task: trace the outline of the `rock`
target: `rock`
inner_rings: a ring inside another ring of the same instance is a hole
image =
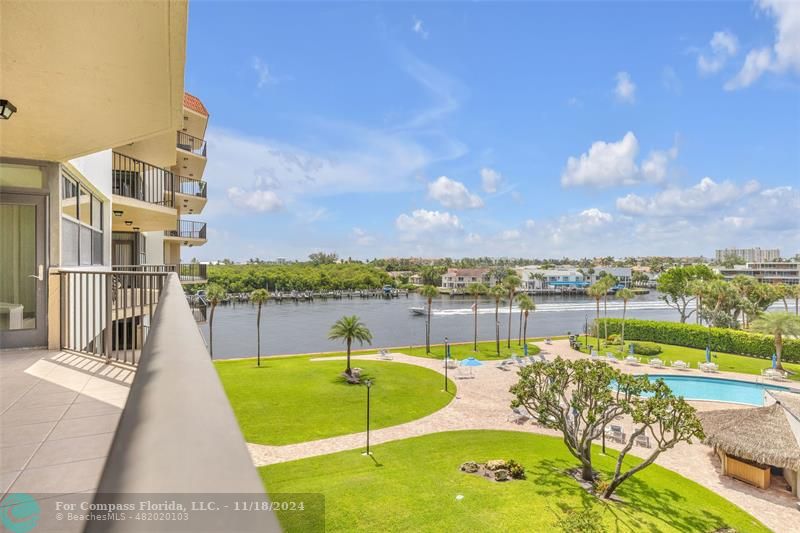
[[[486,463],[486,468],[491,471],[495,471],[506,467],[506,461],[504,460],[491,460]]]
[[[509,479],[509,475],[508,470],[504,469],[501,468],[494,471],[494,477],[496,481],[506,481]]]
[[[479,465],[474,462],[470,461],[462,464],[460,468],[462,472],[470,473],[474,473],[478,472],[479,468]]]

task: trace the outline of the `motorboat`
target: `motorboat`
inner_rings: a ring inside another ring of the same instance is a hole
[[[426,309],[423,305],[422,307],[410,307],[409,309],[413,315],[415,315],[424,316],[426,313]]]

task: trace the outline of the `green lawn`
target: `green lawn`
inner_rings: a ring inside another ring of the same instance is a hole
[[[712,361],[719,365],[720,370],[748,374],[760,375],[762,370],[771,366],[771,360],[717,352],[712,352]],[[662,353],[657,356],[668,364],[679,359],[691,364],[692,368],[697,368],[697,362],[705,362],[705,350],[658,343],[649,344],[659,344],[662,348]],[[616,352],[619,357],[621,352],[627,355],[629,343],[627,342],[624,350],[619,346],[611,346],[605,347],[602,338],[600,344],[600,354],[604,356],[607,351]],[[783,363],[784,368],[795,373],[790,375],[790,379],[800,380],[800,364]],[[597,346],[597,338],[589,336],[589,347],[583,346],[582,351],[588,354],[590,348]],[[584,336],[579,339],[584,342]]]
[[[625,503],[604,503],[580,488],[576,481],[561,472],[577,464],[559,438],[515,432],[493,431],[460,431],[435,434],[374,446],[374,461],[355,450],[264,467],[259,470],[267,490],[279,501],[286,498],[279,493],[321,493],[325,496],[325,517],[312,513],[278,512],[286,532],[321,531],[324,522],[324,531],[556,531],[553,524],[564,509],[594,508],[600,513],[607,531],[664,532],[711,532],[726,525],[741,533],[768,531],[762,524],[733,504],[699,485],[655,464],[627,481],[618,491]],[[459,464],[469,460],[484,461],[497,458],[512,458],[522,463],[527,471],[527,480],[495,483],[459,471]],[[604,457],[595,449],[595,467],[608,474],[613,468],[613,456]]]
[[[511,349],[507,348],[507,340],[501,338],[500,345],[500,355],[496,354],[496,341],[478,341],[478,351],[473,351],[473,342],[465,343],[451,344],[450,350],[452,358],[463,359],[469,357],[474,357],[481,360],[498,360],[507,358],[512,355],[523,356],[523,346],[517,344],[517,340],[512,338]],[[402,353],[414,356],[432,358],[443,358],[445,349],[443,344],[431,345],[431,353],[426,353],[424,346],[410,348],[401,348],[397,350]],[[539,353],[540,349],[532,343],[544,340],[543,338],[528,338],[529,351],[529,355],[534,355]]]
[[[345,366],[344,361],[309,361],[310,357],[295,357],[281,358],[270,357],[261,359],[261,367],[256,367],[255,359],[216,361],[215,365],[247,442],[275,445],[295,443],[363,431],[365,427],[366,386],[347,384],[340,375]],[[444,377],[434,371],[417,366],[393,362],[365,361],[354,361],[352,366],[363,368],[362,376],[373,379],[371,394],[371,427],[375,429],[407,422],[427,415],[445,406],[454,396],[456,385],[450,380],[447,393],[443,392]]]

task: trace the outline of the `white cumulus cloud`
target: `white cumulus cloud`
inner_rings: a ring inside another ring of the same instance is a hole
[[[757,0],[757,4],[760,9],[775,18],[776,37],[772,47],[761,47],[753,49],[746,55],[744,63],[737,75],[726,83],[724,87],[727,91],[748,87],[768,71],[780,74],[790,71],[800,74],[800,2],[780,0]]]
[[[640,166],[637,162],[639,151],[639,142],[633,132],[627,132],[621,140],[614,142],[596,141],[590,146],[589,150],[578,157],[569,157],[561,177],[561,184],[566,187],[573,186],[585,186],[606,187],[618,185],[632,185],[642,182],[657,183],[663,181],[667,173],[669,162],[677,157],[678,151],[676,146],[666,150],[652,150]]]
[[[428,184],[428,193],[429,197],[441,203],[444,207],[456,209],[470,209],[483,207],[484,203],[482,199],[478,195],[471,193],[463,183],[451,179],[446,176],[441,176],[436,180]]]
[[[363,229],[358,227],[354,227],[352,231],[353,237],[357,245],[362,246],[367,246],[373,244],[375,241],[375,237],[369,234]]]
[[[496,193],[502,178],[501,174],[493,169],[487,167],[483,167],[480,172],[483,190],[488,193]]]
[[[631,79],[630,74],[624,71],[622,71],[617,73],[616,78],[617,81],[615,89],[615,94],[618,100],[618,101],[626,103],[635,103],[636,84]]]
[[[429,35],[428,31],[425,29],[423,21],[417,17],[413,17],[412,31],[418,35],[423,39],[428,39]]]
[[[462,230],[462,225],[458,217],[447,212],[433,211],[422,209],[418,209],[413,211],[410,215],[404,213],[398,216],[395,221],[395,226],[403,235],[404,239],[408,240],[412,240],[421,234],[436,232],[450,232]]]
[[[624,213],[645,216],[704,215],[706,210],[727,206],[741,199],[758,191],[760,187],[758,181],[750,181],[742,185],[738,185],[730,181],[715,182],[711,177],[704,177],[699,183],[686,189],[676,188],[667,189],[647,198],[634,194],[629,194],[616,200],[617,209]]]

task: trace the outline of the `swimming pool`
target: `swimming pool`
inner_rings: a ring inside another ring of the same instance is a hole
[[[688,400],[705,400],[763,406],[764,389],[782,391],[790,391],[787,387],[776,386],[736,380],[693,376],[684,376],[670,375],[656,376],[650,375],[649,380],[654,381],[661,378],[668,385],[675,395],[682,396]]]

